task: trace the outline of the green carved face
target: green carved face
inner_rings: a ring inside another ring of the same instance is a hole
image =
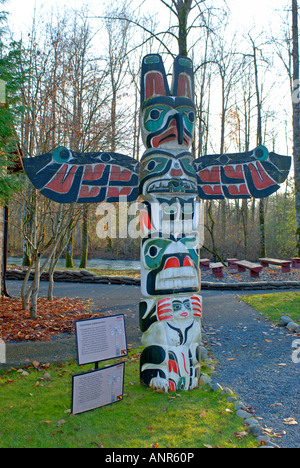
[[[153,239],[146,244],[144,251],[144,257],[147,268],[152,269],[157,269],[159,266],[161,262],[162,257],[167,246],[172,242],[166,239]]]
[[[181,239],[177,242],[169,239],[165,239],[159,238],[147,240],[144,243],[143,252],[143,256],[145,263],[145,267],[152,270],[157,269],[161,266],[162,260],[164,255],[167,255],[171,257],[176,257],[177,253],[181,254],[187,254],[191,258],[195,265],[199,264],[198,263],[198,240],[196,236],[194,237],[186,237]]]
[[[194,132],[195,116],[195,108],[192,102],[188,100],[179,98],[171,98],[161,97],[156,100],[151,100],[149,104],[145,104],[142,111],[142,134],[144,143],[147,148],[160,148],[158,147],[172,148],[184,145],[188,148],[191,146]]]
[[[148,132],[155,132],[162,126],[164,119],[169,111],[170,111],[170,107],[166,105],[154,105],[149,107],[146,111],[144,115],[144,127],[147,131]]]
[[[164,174],[168,164],[169,160],[170,159],[166,156],[162,156],[164,155],[159,156],[153,155],[150,159],[148,158],[142,163],[141,172],[146,177],[151,174]]]
[[[156,150],[151,150],[150,152],[146,152],[141,162],[140,181],[140,187],[139,189],[141,194],[149,194],[153,193],[157,194],[170,193],[197,194],[197,182],[196,173],[194,168],[192,155],[188,152],[183,152],[175,155],[166,151]]]
[[[199,291],[200,283],[198,269],[198,241],[197,237],[191,237],[178,240],[165,239],[161,238],[151,239],[147,239],[143,241],[142,254],[142,266],[141,273],[142,291],[143,295],[147,296],[171,294],[185,292],[195,292]]]
[[[174,118],[176,120],[176,116],[178,113],[182,120],[184,127],[188,132],[190,134],[192,134],[194,129],[195,115],[195,111],[193,107],[187,106],[181,106],[175,109],[168,105],[160,104],[156,104],[158,105],[153,105],[147,108],[144,114],[144,128],[148,133],[156,132],[164,127],[168,119]]]

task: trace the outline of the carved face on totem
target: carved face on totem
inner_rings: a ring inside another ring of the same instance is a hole
[[[165,148],[175,147],[185,145],[188,149],[191,145],[193,137],[195,117],[195,110],[192,102],[189,98],[167,97],[156,97],[146,101],[143,107],[142,114],[142,132],[144,144],[148,148]]]
[[[202,316],[202,296],[198,294],[191,295],[184,295],[168,296],[161,298],[156,298],[146,299],[140,303],[140,324],[142,332],[144,333],[148,331],[152,325],[158,322],[164,323],[166,321],[184,321],[188,323],[187,321],[200,320]],[[145,336],[142,340],[148,340]]]
[[[193,140],[195,117],[193,71],[191,59],[178,56],[174,61],[173,80],[170,90],[165,70],[161,57],[157,55],[148,55],[143,59],[141,94],[141,128],[143,141],[147,149],[141,161],[139,193],[144,195],[149,194],[197,194],[197,183],[196,172],[192,164],[193,158],[189,150]]]
[[[197,195],[197,181],[196,172],[192,164],[193,159],[191,153],[183,151],[178,154],[174,154],[166,151],[158,150],[147,151],[141,161],[140,182],[139,192],[144,195],[148,194],[159,195],[167,194],[190,195]]]
[[[193,139],[195,117],[193,65],[191,60],[187,58],[179,56],[174,60],[173,81],[170,90],[165,70],[161,57],[158,55],[149,55],[144,58],[142,66],[141,99],[141,126],[143,142],[147,148],[163,148],[165,147],[180,150],[184,147],[189,150]]]
[[[180,320],[192,318],[193,319],[194,317],[201,318],[202,316],[202,305],[201,296],[197,295],[193,296],[183,296],[178,295],[171,298],[169,297],[161,299],[157,302],[156,310],[157,316],[159,321],[168,320]]]
[[[142,293],[145,297],[165,294],[173,294],[191,292],[197,292],[200,287],[198,245],[198,238],[196,232],[194,238],[192,235],[176,240],[171,235],[171,239],[156,238],[144,239],[142,243],[142,265],[144,272],[142,276]]]

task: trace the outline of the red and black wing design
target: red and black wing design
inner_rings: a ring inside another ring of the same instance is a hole
[[[63,147],[58,147],[53,152],[32,158],[23,159],[24,170],[34,186],[46,197],[58,203],[92,203],[105,201],[110,202],[118,202],[122,196],[128,201],[135,201],[138,196],[138,178],[139,162],[130,157],[115,153],[79,153],[73,152]]]
[[[254,150],[245,153],[205,156],[193,161],[193,164],[197,174],[198,184],[198,192],[201,199],[222,199],[227,198],[232,199],[253,198],[265,198],[277,191],[288,176],[291,166],[292,157],[286,156],[282,156],[268,151],[266,147],[260,146]]]

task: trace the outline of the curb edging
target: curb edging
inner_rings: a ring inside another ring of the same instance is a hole
[[[140,286],[141,282],[140,278],[135,278],[123,276],[118,276],[114,277],[110,276],[99,276],[87,270],[75,271],[56,270],[54,273],[54,282],[88,283],[101,284],[108,284],[127,285]],[[203,281],[201,284],[201,290],[238,290],[236,291],[247,290],[296,289],[300,289],[300,282],[296,281],[250,282],[229,283],[217,282],[211,282]],[[18,281],[25,279],[26,269],[14,269],[6,271],[6,280]],[[49,281],[49,272],[42,272],[40,279],[42,281]],[[33,272],[30,273],[29,280],[33,280]]]

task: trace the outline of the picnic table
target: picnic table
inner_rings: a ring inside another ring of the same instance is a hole
[[[215,262],[217,263],[210,263],[210,269],[211,269],[213,273],[216,278],[223,278],[223,271],[224,267],[223,263],[219,262]]]
[[[292,259],[292,267],[296,269],[300,269],[300,259],[299,257],[295,257],[293,258]]]
[[[262,266],[264,267],[268,267],[270,263],[271,264],[274,265],[281,266],[281,269],[282,273],[287,273],[291,271],[291,263],[293,263],[289,260],[282,260],[270,258],[260,258],[259,260]]]
[[[209,266],[211,261],[209,260],[211,259],[200,259],[200,267],[204,269],[202,270],[209,270]]]
[[[249,262],[249,261],[244,260],[242,261],[237,261],[236,264],[238,267],[238,271],[242,272],[247,270],[248,269],[250,270],[250,274],[252,278],[258,278],[259,276],[259,274],[263,268],[263,267],[261,264]]]
[[[228,266],[231,270],[232,269],[236,268],[237,264],[236,266],[236,262],[240,261],[238,260],[240,259],[234,258],[230,259],[227,259]]]

